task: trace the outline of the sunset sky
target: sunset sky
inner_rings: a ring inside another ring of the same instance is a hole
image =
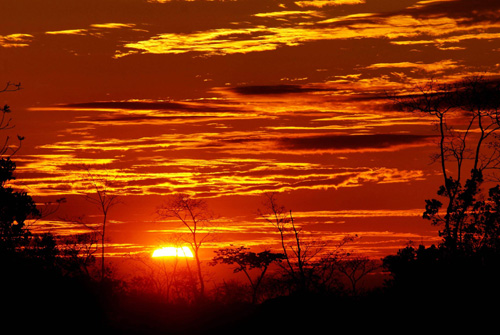
[[[396,251],[410,240],[427,245],[439,240],[435,228],[421,218],[425,199],[434,197],[441,180],[439,168],[429,157],[436,152],[435,133],[430,118],[395,111],[386,93],[404,93],[432,78],[449,83],[473,75],[496,76],[500,74],[500,2],[496,0],[318,0],[314,1],[234,0],[207,1],[129,0],[14,0],[0,3],[0,83],[21,82],[23,90],[0,93],[0,103],[11,105],[14,129],[1,135],[20,134],[26,138],[14,159],[18,164],[16,185],[41,203],[63,197],[67,199],[56,214],[35,223],[36,228],[66,234],[83,228],[65,223],[63,217],[86,215],[89,221],[100,221],[99,214],[82,196],[89,187],[83,165],[90,165],[95,175],[106,174],[113,178],[113,190],[122,201],[110,211],[110,251],[122,254],[154,249],[181,227],[178,223],[160,218],[154,213],[167,195],[182,191],[205,199],[218,218],[212,222],[217,230],[209,246],[213,248],[230,243],[260,249],[275,245],[277,234],[257,215],[265,192],[278,192],[278,200],[292,211],[307,238],[337,240],[348,234],[359,234],[353,246],[372,257],[379,257]]]

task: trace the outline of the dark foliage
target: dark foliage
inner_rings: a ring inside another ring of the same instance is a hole
[[[1,318],[4,329],[11,327],[18,333],[26,333],[33,331],[49,330],[53,333],[65,333],[76,327],[80,330],[90,330],[93,325],[100,322],[101,318],[97,296],[91,287],[91,283],[66,275],[59,257],[60,253],[54,236],[49,234],[39,235],[32,234],[25,223],[29,220],[38,218],[40,213],[31,197],[26,193],[17,191],[6,185],[9,181],[14,179],[15,163],[9,158],[1,158],[0,163],[0,266],[1,270],[0,281],[2,311]]]
[[[435,118],[440,137],[439,152],[434,159],[441,163],[443,182],[436,193],[443,201],[435,199],[426,200],[423,218],[440,227],[441,243],[429,247],[408,245],[396,254],[385,257],[383,261],[385,269],[392,275],[385,285],[384,297],[396,306],[418,306],[412,309],[413,320],[428,320],[435,316],[437,324],[447,327],[447,331],[466,330],[466,326],[481,327],[492,325],[493,316],[499,312],[495,302],[500,298],[500,248],[500,189],[498,185],[489,188],[487,192],[482,189],[487,181],[493,181],[491,173],[500,167],[500,161],[497,132],[500,128],[500,87],[497,81],[489,81],[482,78],[469,78],[452,85],[439,85],[432,81],[424,87],[418,89],[415,95],[404,97],[396,102],[405,111],[423,113]],[[458,131],[447,121],[452,118],[460,118],[464,121],[463,129]],[[470,166],[468,179],[464,180],[466,166]]]
[[[9,158],[1,158],[0,161],[0,257],[3,257],[21,247],[28,241],[29,233],[25,226],[26,220],[38,217],[40,214],[32,198],[26,192],[18,192],[6,184],[14,178],[13,173],[16,167],[15,163]]]

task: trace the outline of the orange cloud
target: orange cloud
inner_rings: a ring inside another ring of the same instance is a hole
[[[130,194],[168,194],[176,192],[193,192],[201,196],[214,197],[232,195],[247,195],[260,194],[266,191],[280,191],[324,189],[361,186],[367,183],[405,183],[411,181],[425,179],[424,172],[419,170],[401,170],[394,168],[371,168],[367,167],[353,168],[339,168],[335,166],[309,163],[298,163],[291,160],[278,160],[256,156],[255,158],[212,158],[208,159],[196,158],[178,159],[158,156],[137,158],[128,164],[118,157],[114,158],[104,158],[99,161],[104,165],[96,165],[99,160],[91,153],[97,149],[99,144],[94,144],[89,158],[79,158],[73,153],[54,155],[39,155],[27,157],[20,157],[18,171],[24,178],[15,181],[15,185],[22,188],[29,187],[30,191],[38,195],[82,194],[88,192],[90,188],[87,172],[81,166],[90,165],[95,176],[113,176],[113,182],[110,189],[123,195]],[[69,147],[79,145],[75,142],[63,147],[52,147],[53,152],[64,151],[73,152]],[[130,146],[129,151],[140,150]]]
[[[388,39],[390,43],[401,44],[419,40],[432,41],[437,45],[447,42],[450,43],[472,38],[498,38],[498,24],[478,20],[474,22],[470,18],[448,17],[431,12],[435,4],[441,4],[446,2],[425,1],[417,3],[417,7],[411,7],[397,13],[387,14],[362,13],[326,18],[330,14],[319,10],[311,11],[281,11],[257,13],[251,16],[261,18],[277,18],[281,20],[273,21],[276,25],[266,22],[267,26],[251,21],[239,23],[240,27],[203,30],[187,33],[170,33],[158,34],[147,39],[124,44],[115,54],[116,58],[139,52],[157,54],[178,54],[194,52],[209,56],[268,51],[285,46],[296,46],[311,42],[331,40],[352,39],[381,38]],[[303,5],[319,7],[330,5],[362,3],[364,1],[310,1],[296,2]],[[285,17],[287,23],[279,24]]]
[[[45,34],[50,35],[85,35],[89,32],[88,31],[87,29],[66,29],[68,30],[49,31],[45,32]]]
[[[8,48],[15,47],[27,47],[34,37],[34,36],[30,34],[26,34],[17,33],[17,34],[4,35],[4,36],[0,35],[0,47]]]
[[[294,3],[301,7],[316,7],[320,8],[328,6],[350,5],[363,4],[367,1],[365,0],[314,0],[310,1],[297,1]]]
[[[373,64],[365,68],[369,69],[392,68],[412,68],[428,72],[441,73],[447,70],[453,69],[458,67],[457,61],[451,60],[442,60],[437,62],[431,63],[415,62],[417,63],[411,62],[385,63],[379,63]]]
[[[351,210],[334,210],[312,211],[304,211],[294,212],[294,215],[298,218],[344,218],[349,217],[353,218],[362,217],[421,217],[423,212],[422,208],[418,208],[414,209],[383,209],[367,210],[363,209]]]
[[[131,28],[136,26],[135,24],[127,23],[101,23],[99,24],[91,24],[90,26],[94,28],[107,29],[112,29],[127,28]]]
[[[281,18],[289,16],[300,17],[308,16],[311,17],[323,17],[323,16],[322,12],[309,10],[310,11],[281,11],[262,13],[258,13],[253,15],[253,16],[258,17],[264,17]]]
[[[89,35],[98,37],[102,36],[102,31],[110,29],[131,28],[135,27],[137,25],[128,23],[129,24],[121,23],[102,23],[98,24],[91,24],[89,28],[67,29],[64,30],[50,31],[45,32],[45,34],[50,35]]]

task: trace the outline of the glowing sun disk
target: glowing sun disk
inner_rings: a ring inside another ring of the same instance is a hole
[[[152,257],[186,257],[190,258],[194,257],[189,247],[183,246],[185,247],[165,247],[158,249],[156,249],[153,253]]]

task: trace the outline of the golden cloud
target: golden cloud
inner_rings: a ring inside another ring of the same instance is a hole
[[[45,32],[45,34],[50,35],[85,35],[88,33],[88,29],[66,29],[68,30],[49,31]]]
[[[30,34],[26,34],[17,33],[17,34],[4,35],[4,36],[0,35],[0,47],[10,48],[11,47],[27,47],[34,37],[34,36]]]
[[[89,28],[67,29],[64,30],[50,31],[45,32],[45,34],[50,35],[84,35],[101,36],[101,31],[109,29],[132,28],[136,26],[135,24],[117,23],[100,23],[98,24],[91,24]]]
[[[408,62],[386,63],[375,63],[365,68],[368,69],[394,68],[412,68],[422,70],[428,72],[440,73],[446,70],[458,68],[457,61],[451,60],[442,60],[437,62],[432,63],[414,62]]]
[[[318,11],[308,10],[310,11],[278,11],[274,12],[262,13],[255,14],[252,16],[259,17],[267,17],[280,18],[290,16],[308,16],[319,17],[323,17],[322,13]]]
[[[102,23],[100,24],[91,24],[90,26],[94,28],[107,29],[112,29],[127,28],[131,28],[136,26],[135,24],[127,23],[129,24],[121,23]]]
[[[132,53],[138,52],[157,54],[178,54],[190,52],[195,52],[207,55],[218,55],[269,51],[284,46],[295,46],[310,42],[327,40],[373,38],[386,38],[395,43],[403,43],[398,39],[407,38],[415,39],[421,36],[432,37],[438,44],[447,41],[454,41],[454,37],[449,35],[462,34],[460,39],[471,38],[496,38],[499,33],[487,32],[483,30],[495,28],[495,26],[486,27],[482,24],[470,25],[466,28],[459,26],[459,21],[445,17],[436,17],[418,18],[408,15],[398,15],[386,17],[377,17],[367,13],[324,20],[320,22],[311,22],[305,21],[293,26],[273,27],[259,26],[247,28],[222,28],[190,33],[179,34],[169,33],[156,35],[147,40],[129,43],[122,46],[129,51],[118,51],[114,57],[122,57]],[[275,13],[264,13],[256,15],[279,15]],[[471,33],[463,36],[464,30]],[[444,37],[439,41],[440,35]]]
[[[301,7],[316,7],[320,8],[328,6],[350,5],[363,4],[367,1],[365,0],[314,0],[310,1],[297,1],[294,3]]]

